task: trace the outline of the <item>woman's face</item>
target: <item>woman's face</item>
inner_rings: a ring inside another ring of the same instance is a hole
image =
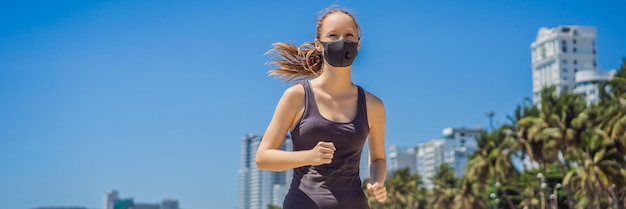
[[[318,42],[328,42],[335,41],[341,39],[348,41],[355,42],[359,42],[358,31],[358,27],[352,17],[342,12],[335,12],[327,15],[323,20],[323,22],[320,22],[321,26],[319,29],[320,35],[315,42],[318,50],[321,50],[321,44]]]

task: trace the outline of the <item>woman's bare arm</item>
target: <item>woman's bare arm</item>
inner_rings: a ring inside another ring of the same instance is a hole
[[[285,138],[287,131],[294,125],[298,113],[302,112],[304,105],[304,89],[300,84],[289,88],[285,91],[278,103],[272,119],[262,139],[257,152],[256,159],[257,166],[262,170],[283,171],[288,169],[310,165],[318,165],[331,163],[334,153],[335,148],[333,144],[328,142],[319,142],[316,147],[310,150],[300,151],[285,151],[279,149]]]

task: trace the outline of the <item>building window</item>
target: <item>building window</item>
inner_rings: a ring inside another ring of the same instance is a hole
[[[573,44],[576,44],[577,42],[577,40],[575,39],[573,39]]]
[[[567,52],[567,49],[564,45],[562,48],[562,52],[565,53]]]
[[[567,77],[563,77],[563,80],[567,80]]]
[[[568,27],[562,27],[561,30],[561,32],[568,33],[570,30],[570,28]]]
[[[578,63],[576,59],[574,59],[573,64],[576,65]]]
[[[574,71],[575,73],[578,72],[577,68],[575,68]]]
[[[598,62],[594,61],[593,66],[596,67],[597,67],[597,63]]]
[[[562,64],[567,64],[567,60],[563,59],[565,60],[562,60]]]
[[[564,40],[561,41],[563,42],[561,42],[563,46],[564,46],[568,43]]]
[[[565,68],[564,67],[562,71],[564,72],[567,72],[567,69]]]
[[[573,49],[573,52],[577,52],[577,48],[575,46]]]
[[[593,52],[594,56],[596,53],[596,49],[594,47]]]

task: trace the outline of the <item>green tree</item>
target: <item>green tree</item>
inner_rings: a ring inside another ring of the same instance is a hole
[[[459,192],[457,188],[457,181],[456,175],[453,168],[447,163],[442,163],[436,171],[434,176],[430,179],[433,185],[432,195],[430,199],[430,205],[434,208],[447,208],[451,206],[455,203],[455,199]]]
[[[422,209],[426,208],[428,193],[423,183],[422,178],[419,174],[411,174],[409,168],[405,168],[392,172],[391,175],[386,179],[385,185],[387,189],[388,197],[386,202],[382,204],[378,203],[366,190],[365,186],[363,188],[368,195],[368,201],[372,208],[377,208],[378,206],[382,206],[382,208],[397,209]]]
[[[268,207],[268,209],[283,209],[279,206],[273,205],[274,204],[269,204]]]
[[[515,153],[514,148],[517,143],[514,138],[508,137],[511,131],[506,127],[502,127],[490,132],[483,131],[476,140],[479,148],[471,155],[468,164],[465,169],[466,182],[470,182],[478,184],[476,189],[479,191],[487,191],[486,188],[494,185],[499,185],[514,178],[517,174],[512,162]],[[484,196],[488,196],[492,193],[499,194],[500,186],[489,190]],[[504,199],[509,206],[513,208],[513,203],[503,194]]]

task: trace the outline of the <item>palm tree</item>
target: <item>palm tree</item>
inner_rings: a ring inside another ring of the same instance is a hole
[[[626,163],[623,154],[619,152],[616,148],[612,146],[613,142],[599,128],[592,131],[586,132],[582,135],[581,142],[581,147],[574,148],[577,156],[583,159],[583,163],[569,172],[563,181],[566,184],[571,184],[580,188],[579,192],[587,192],[586,205],[590,208],[599,208],[601,200],[598,196],[594,197],[592,194],[594,193],[605,196],[611,196],[610,189],[612,184],[615,184],[621,188],[626,185],[626,169],[623,168]]]
[[[559,131],[553,137],[557,144],[558,150],[557,148],[558,156],[552,156],[552,161],[557,163],[562,176],[566,175],[568,170],[571,166],[570,159],[573,159],[571,155],[571,148],[578,147],[582,133],[596,125],[588,118],[592,118],[597,114],[591,109],[587,107],[582,94],[575,94],[570,93],[566,94],[562,94],[555,99],[557,100],[548,100],[548,102],[555,101],[556,103],[545,104],[553,109],[553,115],[544,115],[543,118],[547,120],[550,126],[555,128]],[[574,206],[572,189],[567,183],[565,189],[567,193],[567,202],[570,207]],[[546,97],[550,97],[551,93],[543,96]]]
[[[621,69],[611,81],[601,85],[600,91],[602,99],[599,105],[586,106],[581,95],[573,94],[567,94],[555,95],[555,87],[543,88],[540,106],[535,113],[532,108],[517,107],[514,117],[508,117],[513,123],[511,130],[515,130],[514,140],[507,140],[511,144],[507,146],[511,151],[522,150],[516,152],[522,156],[527,155],[540,166],[540,170],[545,173],[547,166],[554,163],[558,165],[563,180],[567,194],[569,208],[573,208],[575,198],[580,200],[578,206],[599,207],[608,207],[608,199],[600,196],[612,195],[611,200],[614,208],[621,204],[617,202],[621,196],[626,196],[625,173],[626,164],[624,158],[626,154],[626,58]],[[521,194],[527,196],[527,201],[521,201],[527,209],[535,206],[535,193],[532,189],[528,189]],[[588,192],[592,191],[601,191],[595,196]],[[577,188],[577,192],[573,194],[573,188]],[[609,87],[611,91],[607,91],[605,87]],[[524,115],[527,111],[532,114]]]
[[[422,180],[422,177],[418,174],[411,174],[409,168],[404,168],[393,172],[389,177],[385,183],[387,189],[388,197],[387,201],[383,204],[380,205],[390,209],[421,209],[426,208],[427,198],[427,191]],[[368,200],[373,209],[375,206],[379,205],[372,196],[368,195]]]
[[[613,79],[607,82],[600,84],[600,94],[602,99],[600,105],[601,111],[603,112],[602,116],[603,120],[601,126],[602,130],[612,139],[619,150],[626,155],[626,57],[621,68],[616,74]],[[607,86],[609,90],[607,92]]]
[[[540,118],[531,116],[532,117],[526,117],[519,120],[515,127],[517,138],[522,147],[523,150],[530,159],[538,164],[540,168],[544,169],[550,161],[550,156],[556,149],[556,144],[554,140],[548,140],[559,132],[554,129],[550,129],[549,124]]]
[[[431,179],[431,181],[433,184],[433,193],[430,201],[430,205],[434,208],[451,208],[455,202],[455,199],[458,193],[457,184],[457,179],[454,170],[448,163],[444,163],[440,165],[435,174]]]
[[[577,146],[581,133],[593,126],[587,122],[588,114],[583,114],[586,110],[586,104],[580,94],[566,94],[555,95],[556,87],[547,87],[542,90],[541,95],[541,105],[538,115],[525,117],[519,120],[516,128],[519,141],[531,158],[539,163],[540,167],[544,168],[549,164],[554,163],[558,164],[562,176],[565,176],[570,165],[571,154],[570,148]],[[570,208],[574,206],[573,197],[573,192],[568,183],[566,187],[567,197]]]
[[[460,185],[456,192],[457,194],[453,201],[455,202],[454,209],[466,209],[483,208],[487,208],[486,204],[484,200],[484,195],[481,194],[482,190],[478,189],[479,185],[484,185],[479,182],[474,181],[468,178],[464,177],[459,180]]]
[[[610,97],[615,98],[617,97],[626,98],[626,58],[624,58],[623,63],[621,67],[610,81],[603,83],[599,86],[603,87],[599,89],[599,91],[601,98],[601,104],[610,101]],[[607,87],[611,89],[607,91]]]
[[[522,118],[531,117],[539,117],[539,109],[532,102],[529,98],[525,98],[522,104],[517,106],[514,112],[514,116],[507,115],[510,125],[505,123],[502,128],[503,128],[505,132],[516,133],[520,131],[516,129],[518,123]],[[507,141],[510,151],[513,155],[519,159],[526,159],[527,154],[525,151],[524,146],[520,141],[517,134],[507,134]],[[524,163],[523,167],[523,171],[529,170]]]
[[[465,168],[466,178],[466,183],[478,183],[477,191],[485,191],[486,184],[492,179],[491,184],[498,184],[514,178],[517,174],[512,162],[512,158],[514,157],[517,142],[512,138],[508,137],[506,133],[511,130],[504,126],[491,132],[483,131],[476,140],[479,148],[471,155],[467,167]],[[507,198],[507,202],[510,206],[508,207],[513,207],[513,203]],[[492,192],[499,193],[497,190]]]
[[[531,169],[525,171],[516,179],[515,183],[518,188],[522,188],[519,194],[519,199],[518,208],[527,209],[539,209],[540,207],[541,201],[539,197],[539,193],[540,185],[535,177],[536,173],[541,172],[539,169]]]
[[[479,191],[485,191],[486,185],[490,178],[489,177],[493,172],[493,163],[489,156],[492,151],[496,146],[494,141],[492,137],[484,131],[477,137],[477,140],[478,149],[473,153],[469,157],[468,163],[465,169],[465,176],[469,181],[477,183]]]

